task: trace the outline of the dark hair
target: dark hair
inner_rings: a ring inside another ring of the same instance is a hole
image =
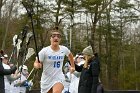
[[[53,27],[55,28],[51,29],[50,34],[50,36],[54,33],[52,32],[56,32],[60,33],[61,37],[62,35],[62,34],[60,30],[59,31],[59,27]]]
[[[0,50],[0,57],[3,57],[4,55],[4,51],[2,50]]]
[[[0,50],[0,62],[2,62],[2,58],[4,54],[4,51],[2,50]]]

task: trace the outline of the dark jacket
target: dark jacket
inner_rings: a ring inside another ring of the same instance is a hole
[[[4,69],[0,58],[0,93],[5,93],[5,89],[4,91],[5,86],[3,85],[5,85],[4,82],[4,75],[9,75],[15,72],[17,68],[16,67],[16,66],[11,67],[11,69]]]
[[[89,64],[89,68],[83,68],[83,65],[79,66],[75,65],[75,67],[76,71],[81,72],[80,81],[79,79],[78,93],[97,93],[96,90],[97,92],[97,87],[99,83],[98,76],[99,78],[100,68],[98,57],[94,58],[96,59],[92,59],[89,63],[91,64]]]

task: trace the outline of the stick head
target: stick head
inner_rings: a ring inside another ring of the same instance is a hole
[[[30,31],[28,34],[27,32],[26,43],[30,42],[29,41],[29,40],[33,35],[32,31],[31,33]]]
[[[28,48],[28,52],[26,56],[26,60],[30,58],[35,52],[33,48]]]
[[[17,42],[17,40],[18,36],[16,35],[14,35],[13,40],[13,45],[16,46]]]

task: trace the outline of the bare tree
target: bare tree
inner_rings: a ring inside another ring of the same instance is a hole
[[[8,14],[7,20],[5,33],[4,38],[2,44],[2,48],[4,51],[5,45],[5,44],[7,36],[9,29],[10,18],[11,18],[13,6],[14,6],[15,0],[13,0],[11,3],[10,7],[9,5],[9,10],[8,12],[7,10]]]

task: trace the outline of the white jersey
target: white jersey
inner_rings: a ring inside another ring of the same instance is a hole
[[[20,82],[22,82],[28,79],[23,75],[21,73],[21,77],[11,83],[11,88],[10,86],[11,93],[26,93],[26,87],[22,86],[23,87],[19,86],[14,86]]]
[[[10,82],[7,77],[9,75],[4,75],[4,79],[5,87],[5,93],[9,93],[10,89]],[[6,64],[3,63],[4,70],[5,69],[10,69],[10,66]]]
[[[14,85],[17,84],[17,80],[16,80],[12,82],[11,81],[10,92],[11,93],[19,93],[19,88]]]
[[[51,46],[46,47],[42,49],[39,53],[39,60],[42,62],[43,66],[43,70],[41,80],[41,93],[47,93],[52,87],[55,83],[59,82],[63,84],[63,83],[65,80],[64,73],[63,75],[62,68],[65,55],[68,56],[70,54],[70,50],[67,47],[63,46],[60,45],[59,48],[60,48],[59,51],[56,52],[51,49]]]
[[[70,74],[70,73],[69,71],[66,75],[68,78],[70,82],[66,82],[64,86],[64,88],[62,92],[62,93],[78,93],[78,92],[79,78],[74,75],[75,74]],[[69,91],[70,92],[68,92],[68,91]]]

